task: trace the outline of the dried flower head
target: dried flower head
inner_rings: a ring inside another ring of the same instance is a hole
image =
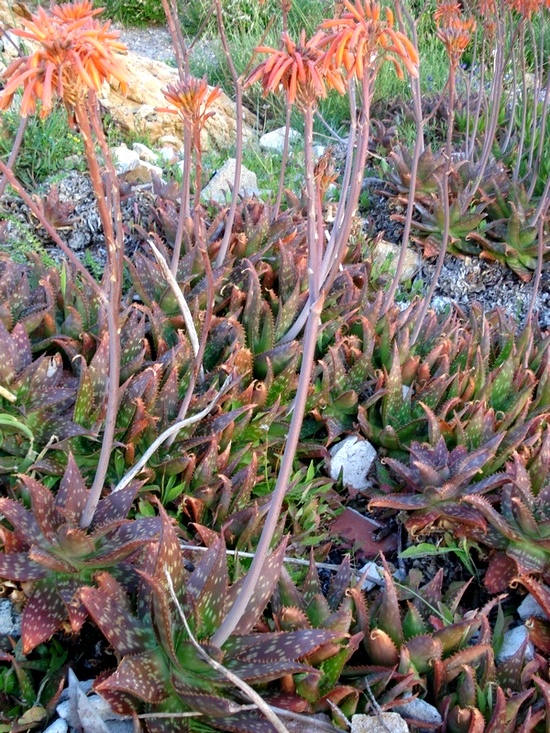
[[[285,32],[282,36],[282,48],[278,50],[270,47],[261,46],[256,49],[256,53],[269,53],[269,57],[254,69],[247,80],[246,85],[250,85],[261,79],[265,96],[269,92],[277,92],[281,86],[290,104],[296,103],[303,108],[312,105],[320,98],[326,97],[326,86],[336,89],[341,94],[345,93],[345,82],[339,70],[323,63],[324,55],[320,48],[324,36],[318,33],[308,40],[302,30],[298,43],[294,42]]]
[[[89,0],[56,6],[48,12],[39,7],[30,19],[22,19],[23,29],[15,29],[13,33],[36,43],[39,47],[32,54],[15,59],[4,72],[3,78],[8,81],[0,96],[0,109],[6,109],[10,106],[17,89],[22,86],[24,91],[21,106],[21,115],[25,117],[35,112],[37,100],[42,102],[40,116],[45,117],[50,113],[55,95],[59,97],[69,109],[83,102],[90,90],[98,91],[105,80],[116,78],[125,92],[127,80],[123,67],[114,53],[125,50],[125,46],[117,41],[118,32],[110,31],[110,22],[102,24],[94,18],[102,9],[95,9]]]
[[[199,79],[188,75],[184,80],[179,80],[162,91],[167,100],[171,103],[174,107],[161,109],[157,111],[179,114],[183,121],[193,127],[200,129],[205,125],[206,120],[214,114],[209,108],[212,104],[221,94],[221,89],[217,87],[210,89],[205,78]]]
[[[403,78],[403,65],[411,76],[417,77],[419,59],[417,49],[402,32],[394,29],[394,18],[391,10],[386,7],[386,19],[382,19],[380,5],[373,0],[355,0],[354,5],[348,0],[342,0],[343,11],[340,17],[325,21],[321,26],[326,29],[333,29],[332,34],[326,37],[324,44],[327,48],[324,64],[339,67],[343,65],[348,75],[355,75],[359,80],[363,78],[365,66],[374,68],[379,60],[388,59],[393,63],[399,77]]]

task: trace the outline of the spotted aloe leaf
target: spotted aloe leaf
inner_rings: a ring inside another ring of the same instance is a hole
[[[21,627],[24,654],[28,653],[41,643],[48,640],[64,621],[67,616],[67,609],[63,600],[57,591],[57,587],[44,580],[39,580],[32,595],[27,604],[22,618]]]
[[[276,586],[283,562],[288,540],[286,539],[266,557],[262,570],[262,579],[255,587],[245,612],[241,618],[235,630],[236,635],[250,634],[271,597]],[[241,579],[232,585],[228,592],[227,599],[228,606],[232,605],[244,581]]]
[[[226,593],[228,585],[227,560],[224,541],[220,540],[208,549],[208,551],[197,565],[186,586],[186,597],[192,604],[195,621],[196,634],[198,638],[208,637],[212,635],[219,626],[224,616]]]
[[[122,655],[140,653],[147,649],[147,639],[153,635],[148,626],[131,614],[128,600],[125,592],[118,582],[107,573],[102,573],[97,576],[97,587],[87,587],[81,589],[80,596],[90,615],[112,646]]]
[[[152,650],[127,656],[121,662],[114,673],[106,680],[98,684],[95,688],[99,693],[123,693],[137,697],[147,703],[159,703],[169,695],[164,680],[164,661],[160,653],[156,650]]]

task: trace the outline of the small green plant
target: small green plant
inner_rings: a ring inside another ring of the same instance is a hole
[[[21,147],[14,169],[15,174],[25,186],[32,188],[46,179],[58,173],[73,169],[82,169],[83,144],[79,134],[68,125],[66,112],[61,105],[55,107],[50,115],[44,118],[32,116],[28,120]],[[9,157],[21,118],[19,110],[15,107],[0,115],[0,159],[5,160]]]
[[[105,2],[100,2],[94,0],[94,5],[105,8],[106,15],[113,20],[128,26],[143,27],[154,25],[164,25],[166,20],[162,4],[159,0],[105,0]]]

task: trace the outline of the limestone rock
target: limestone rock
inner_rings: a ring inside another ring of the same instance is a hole
[[[139,157],[142,161],[146,161],[153,164],[157,163],[158,154],[147,146],[143,144],[138,142],[134,142],[132,146],[133,150],[138,153]]]
[[[129,183],[134,184],[140,184],[149,183],[153,180],[153,176],[160,178],[162,178],[163,170],[160,166],[152,164],[145,160],[140,160],[138,166],[137,166],[124,175],[124,180]]]
[[[104,85],[100,97],[101,105],[119,128],[125,133],[146,134],[151,143],[156,143],[160,138],[169,135],[182,141],[183,135],[182,122],[177,114],[158,112],[156,108],[167,108],[169,105],[161,90],[178,81],[178,71],[164,63],[140,56],[132,52],[119,57],[127,72],[128,78],[128,94],[124,96],[117,81]],[[235,103],[223,92],[212,105],[213,115],[207,119],[203,132],[202,143],[205,149],[211,148],[225,150],[235,143],[236,136]],[[256,137],[253,129],[254,117],[248,111],[244,111],[244,142],[249,142]]]
[[[204,200],[212,200],[223,203],[230,198],[233,185],[236,167],[236,160],[230,157],[217,172],[210,181],[203,189],[200,196]],[[242,166],[241,172],[240,189],[239,194],[248,197],[259,194],[256,174]]]
[[[140,163],[140,157],[138,152],[128,148],[124,143],[110,149],[110,152],[113,158],[116,171],[118,175],[123,175],[137,168]]]
[[[382,277],[386,278],[394,276],[396,269],[401,247],[385,240],[382,240],[375,244],[373,252],[373,264],[379,268],[383,269]],[[416,252],[407,248],[403,270],[400,280],[407,281],[412,279],[419,269],[422,261],[421,256]]]
[[[352,716],[351,723],[351,733],[388,733],[389,730],[393,733],[409,733],[409,728],[406,722],[398,713],[390,712],[383,712],[378,715],[371,715],[357,714]]]
[[[367,441],[351,435],[330,449],[330,475],[333,480],[337,480],[342,470],[343,474],[343,482],[357,490],[364,490],[370,486],[370,481],[366,478],[371,466],[377,455],[376,449]]]
[[[284,146],[285,132],[286,128],[284,126],[266,133],[260,138],[259,143],[261,149],[279,154],[283,152]],[[300,142],[302,135],[296,130],[290,128],[289,133],[290,144]]]

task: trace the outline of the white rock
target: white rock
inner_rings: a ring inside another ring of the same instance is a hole
[[[56,706],[56,710],[57,714],[60,718],[64,720],[68,720],[71,716],[71,705],[69,700],[65,699]]]
[[[542,608],[532,595],[528,594],[517,608],[517,612],[522,621],[526,621],[529,617],[534,617],[542,619],[547,619],[548,617]]]
[[[173,146],[167,145],[162,147],[158,151],[158,156],[164,161],[169,164],[175,163],[178,159],[178,154]]]
[[[443,723],[442,718],[438,710],[434,706],[419,698],[415,698],[410,702],[403,705],[399,705],[399,712],[405,717],[409,717],[416,721],[421,721],[432,727],[440,726]]]
[[[517,654],[523,642],[527,639],[527,644],[525,654],[525,660],[532,660],[534,657],[534,647],[529,638],[528,630],[524,624],[511,629],[504,634],[502,646],[497,657],[497,661],[503,662]]]
[[[377,455],[376,449],[367,441],[355,436],[349,436],[330,449],[330,475],[333,480],[337,480],[342,470],[343,483],[357,490],[363,490],[370,486],[367,475]]]
[[[400,255],[401,247],[385,240],[381,240],[375,246],[373,252],[373,264],[382,269],[382,277],[386,278],[391,277],[395,274],[398,260]],[[421,264],[422,260],[421,255],[407,247],[403,270],[399,281],[407,281],[412,279],[417,272]]]
[[[138,142],[133,142],[132,149],[137,152],[141,160],[143,160],[156,165],[157,159],[157,154],[147,146],[143,144]]]
[[[68,729],[68,724],[66,720],[59,718],[50,725],[45,729],[44,733],[67,733]]]
[[[125,144],[121,144],[121,145],[111,148],[110,151],[113,157],[117,174],[122,175],[138,167],[140,163],[140,155],[134,150],[129,149]]]
[[[326,146],[319,144],[317,144],[313,146],[313,150],[314,158],[317,160],[323,156],[325,154],[326,150]]]
[[[236,159],[230,157],[217,172],[210,181],[203,189],[200,196],[204,200],[212,200],[222,203],[230,199],[233,185],[236,167]],[[254,195],[258,196],[257,179],[256,174],[242,165],[239,194],[245,197],[249,197]]]
[[[153,164],[145,160],[140,160],[138,164],[135,168],[131,169],[124,175],[124,179],[129,183],[148,183],[152,180],[153,174],[161,178],[162,178],[163,170],[160,166]]]
[[[123,717],[114,712],[108,702],[104,698],[97,694],[89,695],[88,701],[98,715],[103,720],[119,720]]]
[[[19,637],[21,634],[21,616],[15,612],[11,601],[7,598],[2,598],[0,601],[0,636],[8,636]]]
[[[264,150],[276,153],[282,153],[284,148],[285,130],[284,126],[263,134],[259,141],[260,148]],[[289,129],[289,140],[291,144],[299,142],[302,140],[302,135],[297,131],[291,128]]]
[[[392,712],[383,712],[378,715],[371,715],[357,714],[352,716],[351,721],[351,733],[388,733],[389,730],[392,733],[409,733],[409,728],[405,720],[398,713]]]
[[[384,581],[382,573],[381,573],[378,565],[373,561],[369,561],[359,570],[359,575],[362,579],[361,589],[367,591],[367,592],[371,590],[376,586],[380,586],[384,585]]]

